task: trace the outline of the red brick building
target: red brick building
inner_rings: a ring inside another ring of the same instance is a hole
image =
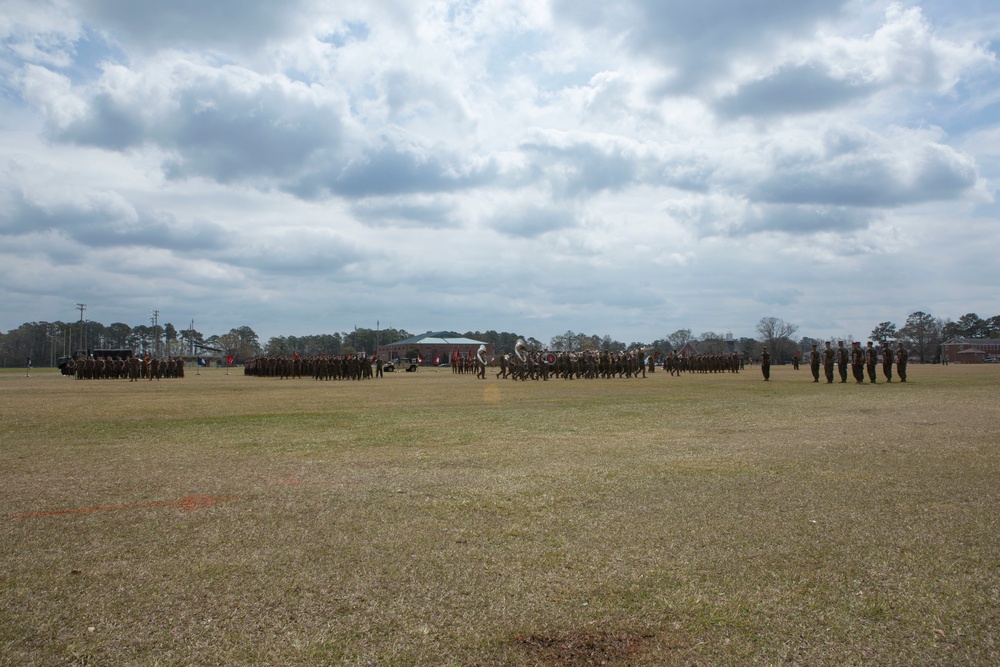
[[[983,363],[1000,358],[1000,339],[953,338],[942,343],[942,360],[951,363]]]

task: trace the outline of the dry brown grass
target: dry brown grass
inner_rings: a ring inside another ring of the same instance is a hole
[[[997,524],[1000,416],[998,367],[910,367],[911,383],[873,386],[813,384],[807,371],[774,368],[773,383],[763,383],[756,368],[738,376],[654,375],[646,380],[507,382],[426,370],[363,383],[265,380],[217,371],[159,383],[81,382],[42,372],[0,375],[0,664],[270,665],[704,665],[995,664],[1000,662],[1000,528]],[[192,497],[207,496],[218,501],[202,507]]]

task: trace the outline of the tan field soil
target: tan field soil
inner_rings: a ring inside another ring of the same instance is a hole
[[[669,376],[661,370],[644,379],[514,382],[428,369],[366,382],[262,379],[216,369],[161,382],[79,381],[41,370],[0,372],[0,665],[1000,665],[1000,366],[913,366],[908,384],[814,384],[808,371],[776,366],[767,384],[756,367],[737,374]]]

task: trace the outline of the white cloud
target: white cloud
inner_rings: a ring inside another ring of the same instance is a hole
[[[921,308],[942,304],[959,266],[975,273],[996,236],[998,69],[989,45],[1000,37],[1000,13],[970,2],[932,5],[848,0],[533,2],[514,0],[356,3],[178,2],[11,2],[0,17],[0,259],[5,318],[0,327],[70,315],[49,312],[64,293],[67,307],[111,295],[126,308],[192,309],[204,300],[225,304],[208,313],[178,313],[224,330],[247,322],[265,336],[345,329],[392,314],[400,328],[512,330],[545,340],[568,329],[650,341],[680,327],[750,335],[763,314],[866,332],[877,321],[906,319],[909,266],[923,264]],[[901,302],[857,305],[846,297],[819,299],[831,281],[857,288],[857,268],[874,262]],[[948,237],[957,211],[979,234]],[[962,312],[992,307],[978,292]]]
[[[39,109],[51,126],[58,130],[67,126],[85,116],[87,110],[85,102],[74,95],[69,78],[43,67],[35,65],[26,65],[20,75],[18,83],[25,102]]]
[[[60,67],[70,65],[75,55],[75,42],[81,37],[82,27],[78,21],[71,17],[68,4],[60,0],[49,2],[42,0],[5,0],[3,10],[0,14],[0,53],[7,52],[16,59],[26,63]]]

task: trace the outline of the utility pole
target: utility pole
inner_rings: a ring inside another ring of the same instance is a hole
[[[84,312],[86,309],[86,304],[80,303],[75,304],[80,311],[80,350],[86,349],[84,347]]]
[[[158,330],[158,319],[159,311],[154,309],[151,316],[151,321],[155,342],[154,353],[156,357],[160,357],[160,338]]]

